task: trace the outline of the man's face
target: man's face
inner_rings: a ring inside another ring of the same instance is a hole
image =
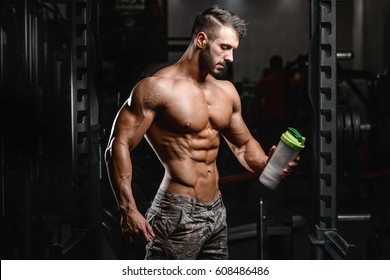
[[[238,47],[239,41],[238,36],[236,32],[233,28],[223,26],[219,31],[217,38],[213,41],[209,41],[205,47],[200,54],[200,64],[201,68],[209,73],[214,76],[219,76],[227,66],[227,63],[233,63],[233,51]]]

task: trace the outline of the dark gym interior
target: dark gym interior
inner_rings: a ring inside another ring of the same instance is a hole
[[[256,174],[246,173],[223,141],[219,153],[220,188],[228,213],[230,259],[285,259],[289,260],[358,259],[377,260],[390,258],[390,116],[386,113],[390,106],[390,0],[351,0],[247,1],[137,0],[2,0],[0,5],[1,219],[1,259],[143,259],[145,248],[124,242],[119,227],[119,213],[107,176],[103,157],[112,123],[119,108],[128,97],[132,87],[141,79],[156,70],[175,61],[187,47],[193,19],[197,13],[214,4],[218,4],[238,14],[249,23],[248,33],[235,53],[235,62],[224,77],[236,85],[242,101],[243,117],[253,134],[267,150],[270,143],[278,144],[278,136],[266,140],[264,135],[280,135],[284,130],[269,132],[270,126],[261,120],[261,114],[253,105],[256,98],[256,83],[267,71],[269,58],[276,54],[284,58],[283,72],[299,82],[293,93],[285,92],[285,123],[298,129],[307,139],[299,165],[291,176],[272,191],[260,183]],[[146,212],[162,178],[162,166],[144,139],[134,152],[134,192],[140,211]]]

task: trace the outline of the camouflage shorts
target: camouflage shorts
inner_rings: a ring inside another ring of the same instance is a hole
[[[146,245],[146,259],[228,259],[227,234],[226,210],[220,195],[211,202],[207,204],[200,203],[192,199],[178,195],[159,190],[151,206],[146,213],[146,217],[153,229],[156,237]]]

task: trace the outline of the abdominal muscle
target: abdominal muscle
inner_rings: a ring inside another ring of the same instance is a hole
[[[218,181],[218,173],[215,162],[211,164],[200,163],[196,163],[189,161],[183,162],[174,162],[169,164],[169,167],[165,167],[165,174],[161,184],[160,188],[169,192],[185,196],[206,204],[211,201],[219,194]]]
[[[219,193],[219,189],[218,184],[219,176],[216,164],[216,160],[219,146],[219,133],[215,130],[211,133],[206,133],[206,138],[204,133],[177,135],[161,136],[161,130],[158,137],[148,137],[149,142],[153,147],[165,169],[165,173],[159,188],[168,192],[188,197],[203,203],[211,202]]]

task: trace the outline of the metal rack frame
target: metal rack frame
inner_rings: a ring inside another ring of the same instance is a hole
[[[340,259],[349,259],[356,258],[356,246],[348,244],[337,232],[337,207],[336,203],[337,177],[337,112],[336,108],[337,88],[337,61],[336,38],[336,8],[337,0],[311,0],[310,7],[310,35],[309,58],[309,97],[311,101],[313,118],[312,129],[312,179],[313,183],[312,196],[312,231],[310,237],[312,248],[312,259],[325,259],[329,258]]]

